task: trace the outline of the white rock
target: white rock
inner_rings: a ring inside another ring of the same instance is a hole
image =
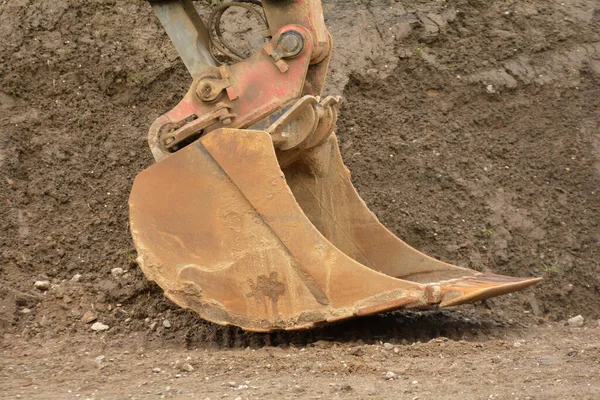
[[[117,278],[121,277],[124,273],[124,271],[122,268],[118,267],[117,268],[113,268],[111,271],[111,275],[116,278]]]
[[[39,290],[42,291],[48,291],[51,285],[50,281],[37,281],[34,283],[34,287]]]
[[[573,327],[582,327],[584,324],[584,318],[580,315],[578,315],[569,319],[568,320],[568,324]]]
[[[194,370],[193,366],[188,363],[186,363],[181,366],[181,368],[182,370],[188,372],[193,372]]]
[[[170,321],[166,320],[164,320],[162,324],[164,328],[171,328],[172,325],[171,325]]]
[[[91,327],[91,329],[97,332],[105,331],[109,329],[109,326],[104,324],[100,322],[95,322]]]
[[[387,342],[383,344],[384,349],[387,350],[392,350],[394,349],[394,345],[390,343],[387,343]]]
[[[397,374],[393,373],[395,372],[389,371],[385,373],[385,377],[390,380],[393,379],[397,378]]]
[[[71,282],[75,283],[80,281],[82,277],[82,275],[80,274],[76,274],[71,278]]]
[[[156,373],[160,373],[162,370],[160,368],[156,367],[152,369],[152,372]]]

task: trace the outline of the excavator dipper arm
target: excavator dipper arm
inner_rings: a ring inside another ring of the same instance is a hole
[[[190,0],[151,1],[152,6],[194,79],[188,92],[176,107],[156,120],[149,131],[149,145],[157,162],[136,177],[130,198],[130,224],[140,266],[148,278],[157,282],[174,302],[217,324],[239,326],[250,331],[293,330],[394,309],[457,305],[519,290],[538,282],[539,278],[516,278],[484,273],[438,261],[410,247],[387,230],[367,207],[351,184],[349,171],[343,163],[334,132],[340,98],[333,96],[321,98],[332,47],[325,25],[320,0],[250,0],[221,4],[211,16],[206,27]],[[267,41],[260,51],[229,66],[218,63],[211,53],[211,36],[221,34],[218,20],[228,6],[263,7],[268,25]]]

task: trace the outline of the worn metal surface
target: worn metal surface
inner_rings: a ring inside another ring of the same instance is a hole
[[[286,169],[287,179],[279,165],[271,138],[266,132],[234,129],[219,129],[140,173],[135,181],[130,199],[131,230],[139,256],[138,262],[144,273],[164,289],[167,296],[182,307],[193,309],[206,319],[221,324],[233,324],[252,331],[307,328],[316,324],[406,307],[425,307],[436,304],[454,305],[514,291],[535,283],[539,279],[522,279],[483,274],[437,261],[411,248],[387,231],[366,207],[350,183],[348,171],[341,162],[335,137],[310,151]]]
[[[195,77],[208,68],[217,66],[219,63],[215,60],[210,52],[210,40],[208,30],[195,9],[191,0],[164,0],[160,1],[154,0],[150,2],[156,16],[157,16],[191,75]]]

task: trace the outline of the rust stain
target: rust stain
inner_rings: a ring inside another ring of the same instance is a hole
[[[253,297],[260,300],[263,297],[267,297],[271,299],[273,303],[277,303],[280,296],[283,296],[285,292],[285,285],[281,282],[277,280],[278,276],[277,272],[272,272],[269,276],[263,275],[258,276],[255,282],[248,280],[251,291],[247,294],[247,297]]]

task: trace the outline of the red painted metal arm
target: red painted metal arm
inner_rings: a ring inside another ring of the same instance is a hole
[[[247,128],[268,116],[282,114],[285,108],[304,96],[321,96],[331,53],[331,40],[324,23],[321,2],[317,0],[262,0],[272,38],[260,51],[248,58],[230,66],[218,66],[210,60],[202,66],[197,61],[205,57],[210,44],[206,42],[206,27],[199,18],[194,17],[195,9],[190,9],[191,0],[162,0],[152,2],[154,10],[174,42],[184,62],[195,78],[189,91],[176,107],[156,120],[150,129],[149,143],[155,158],[159,160],[187,145],[209,131],[223,127],[234,128]],[[187,28],[199,32],[181,34],[180,28],[172,26],[183,18]]]

